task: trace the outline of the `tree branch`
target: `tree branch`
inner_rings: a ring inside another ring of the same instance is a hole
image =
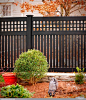
[[[81,7],[74,10],[69,13],[70,14],[80,9],[83,9],[81,8]],[[85,7],[85,6],[84,5],[84,7]]]
[[[74,8],[74,7],[78,5],[79,4],[76,4],[70,8],[70,10]]]
[[[74,8],[76,6],[81,4],[78,4],[78,1],[74,2],[72,2],[72,4],[76,4],[70,8],[70,10]],[[84,4],[86,3],[85,1]]]
[[[57,9],[56,8],[56,12],[59,12],[62,16],[62,13]]]

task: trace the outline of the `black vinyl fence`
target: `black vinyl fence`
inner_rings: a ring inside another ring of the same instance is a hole
[[[49,64],[49,71],[63,72],[69,72],[76,71],[76,67],[78,66],[80,68],[86,68],[86,17],[34,17],[31,15],[27,15],[27,17],[18,17],[4,18],[0,18],[0,71],[4,70],[5,71],[13,71],[14,67],[15,60],[18,58],[21,53],[26,51],[29,49],[37,49],[41,51],[46,57]],[[86,69],[85,70],[86,72]]]

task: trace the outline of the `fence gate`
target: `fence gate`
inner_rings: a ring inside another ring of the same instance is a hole
[[[1,50],[0,57],[0,68],[11,72],[14,67],[15,60],[19,57],[19,54],[28,50],[29,49],[36,49],[41,51],[46,57],[49,64],[49,71],[64,72],[69,72],[76,71],[76,68],[77,66],[81,68],[86,68],[86,17],[34,17],[30,15],[27,15],[27,17],[22,17],[4,18],[0,18],[0,41],[0,52]],[[86,72],[86,69],[85,70]]]

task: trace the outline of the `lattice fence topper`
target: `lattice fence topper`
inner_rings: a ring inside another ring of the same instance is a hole
[[[27,27],[27,22],[25,21],[2,21],[1,24],[1,32],[14,31],[26,31]]]
[[[54,21],[49,21],[51,20],[47,21],[33,21],[33,31],[86,31],[86,21],[82,20],[77,20],[73,21],[75,20],[67,21],[58,21],[60,20]],[[9,31],[28,31],[26,30],[27,28],[27,21],[1,21],[1,32],[2,32],[6,31],[4,32]]]
[[[33,21],[33,31],[86,31],[86,21],[81,21],[83,20],[79,21]]]

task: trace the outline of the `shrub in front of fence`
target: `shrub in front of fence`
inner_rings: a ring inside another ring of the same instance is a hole
[[[76,67],[78,73],[75,75],[75,83],[78,84],[83,84],[84,82],[84,72],[83,74],[84,70],[84,67],[82,70],[78,67]]]
[[[3,87],[2,87],[1,91],[1,95],[6,98],[31,98],[32,95],[33,97],[33,93],[30,93],[27,89],[23,89],[25,88],[21,85],[17,84],[16,86],[14,85],[10,85]]]
[[[46,58],[43,54],[43,53],[38,50],[32,49],[34,50],[29,50],[26,52],[22,53],[16,61],[15,64],[14,72],[16,72],[17,77],[26,81],[28,81],[32,84],[36,83],[37,81],[44,77],[45,74],[48,70],[48,63]]]

